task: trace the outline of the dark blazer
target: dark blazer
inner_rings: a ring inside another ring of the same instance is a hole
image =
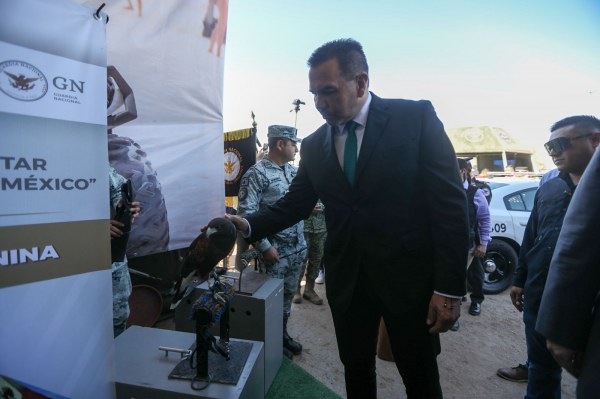
[[[585,352],[582,372],[580,376],[577,390],[579,398],[597,397],[600,387],[598,375],[600,368],[600,316],[598,296],[600,292],[600,151],[596,150],[595,154],[582,177],[569,206],[552,260],[535,329],[548,339],[569,348]]]
[[[309,215],[318,198],[324,203],[328,234],[324,257],[327,282],[327,295],[330,305],[342,311],[348,307],[357,283],[368,281],[389,309],[401,313],[429,301],[433,290],[457,296],[464,296],[468,241],[467,206],[465,192],[460,180],[455,152],[430,102],[382,99],[372,95],[367,124],[358,159],[354,189],[347,181],[336,155],[331,127],[326,124],[302,141],[299,171],[288,192],[278,203],[262,212],[248,216],[253,241],[293,224]]]

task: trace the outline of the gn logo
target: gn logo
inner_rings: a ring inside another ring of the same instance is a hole
[[[48,81],[42,72],[34,66],[26,62],[15,60],[11,60],[0,63],[0,78],[0,90],[5,94],[12,98],[23,101],[35,101],[44,97],[48,89]]]
[[[33,65],[19,60],[10,60],[0,63],[0,90],[5,94],[17,100],[24,101],[35,101],[40,99],[45,96],[48,90],[48,81],[43,73]],[[79,93],[83,94],[85,81],[77,81],[60,76],[57,76],[52,79],[52,85],[58,90],[65,92]]]

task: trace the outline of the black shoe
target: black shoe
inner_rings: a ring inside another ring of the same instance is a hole
[[[302,345],[298,342],[294,340],[285,332],[284,331],[283,343],[283,347],[291,352],[295,355],[299,355],[302,351]]]
[[[451,331],[458,331],[460,327],[459,321],[457,320],[450,328]]]
[[[293,358],[293,353],[287,349],[288,348],[283,347],[283,355],[289,359],[292,360]]]
[[[479,316],[481,312],[481,306],[480,304],[476,302],[472,302],[470,306],[468,311],[470,315],[477,316]]]

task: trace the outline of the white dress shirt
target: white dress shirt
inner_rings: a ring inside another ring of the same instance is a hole
[[[371,95],[369,91],[367,99],[357,114],[352,120],[357,123],[357,126],[355,132],[357,139],[357,161],[360,151],[361,145],[363,140],[368,114],[369,108],[371,101]],[[347,134],[347,129],[345,129],[346,123],[342,124],[330,126],[333,132],[333,138],[337,156],[341,167],[343,168],[344,158],[344,151]]]

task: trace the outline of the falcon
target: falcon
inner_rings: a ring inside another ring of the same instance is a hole
[[[180,276],[174,288],[175,292],[171,305],[171,309],[175,308],[183,298],[190,294],[197,285],[207,280],[211,272],[219,262],[227,256],[235,244],[237,234],[235,225],[230,221],[224,218],[214,218],[201,230],[201,234],[191,243],[188,253],[183,265]]]

